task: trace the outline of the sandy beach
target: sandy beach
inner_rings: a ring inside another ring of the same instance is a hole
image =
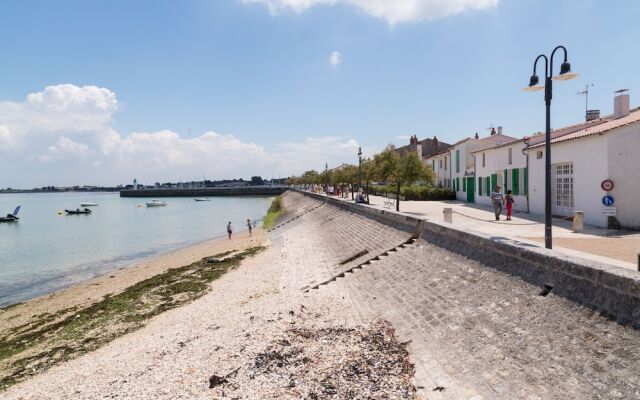
[[[233,250],[241,251],[253,246],[264,244],[268,239],[264,232],[261,228],[255,228],[250,238],[247,231],[238,232],[230,240],[225,237],[220,237],[179,249],[132,264],[79,284],[0,310],[0,337],[7,330],[26,323],[35,316],[47,313],[52,314],[71,307],[82,307],[101,299],[105,296],[116,294],[136,283],[162,273],[170,268],[174,268],[189,264],[208,256]]]

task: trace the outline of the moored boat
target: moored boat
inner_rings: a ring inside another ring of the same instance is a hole
[[[92,207],[100,205],[96,202],[87,202],[79,204],[83,207]]]
[[[16,215],[19,213],[21,206],[17,206],[13,213],[5,215],[7,216],[5,217],[0,217],[0,222],[17,222],[19,219],[20,218]]]
[[[206,201],[210,201],[210,199],[208,198],[194,198],[194,201],[201,202]]]
[[[146,206],[149,207],[156,207],[165,206],[168,204],[165,202],[154,199],[148,202],[146,202]]]
[[[67,215],[76,215],[85,214],[89,214],[93,211],[89,210],[91,209],[85,208],[82,210],[78,209],[74,210],[66,210],[65,208],[65,213],[67,213]]]

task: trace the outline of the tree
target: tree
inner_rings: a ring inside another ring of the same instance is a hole
[[[251,177],[251,184],[254,185],[263,185],[263,179],[260,177],[262,176],[255,176]]]
[[[396,196],[396,211],[399,211],[399,201],[401,181],[400,179],[400,157],[396,151],[394,146],[390,144],[380,153],[374,156],[377,167],[377,171],[380,178],[387,183],[394,183],[397,185]]]
[[[378,169],[376,164],[375,159],[366,158],[362,160],[362,179],[364,180],[366,188],[365,191],[366,196],[367,204],[369,204],[369,192],[370,182],[377,179]]]
[[[401,184],[412,184],[419,180],[428,180],[433,181],[433,171],[425,165],[416,152],[408,152],[400,158],[399,169],[397,178],[398,184],[398,193]],[[396,211],[399,211],[399,203],[397,199],[396,206]]]

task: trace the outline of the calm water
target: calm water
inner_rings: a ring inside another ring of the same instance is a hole
[[[196,202],[191,198],[165,198],[167,207],[145,207],[144,202],[151,199],[120,198],[117,193],[54,193],[50,194],[0,194],[0,216],[12,212],[17,205],[22,205],[18,223],[0,223],[0,306],[28,299],[88,279],[150,256],[226,234],[226,223],[231,220],[236,232],[246,229],[246,219],[259,220],[265,215],[272,199],[268,197],[212,197],[210,202]],[[93,213],[89,215],[59,215],[60,210],[78,208],[82,202],[98,202],[100,206],[92,207]]]

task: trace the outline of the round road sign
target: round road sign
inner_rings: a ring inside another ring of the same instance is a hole
[[[614,188],[614,184],[612,180],[608,179],[607,179],[603,181],[602,180],[601,186],[602,190],[607,191],[607,192],[613,189]]]
[[[613,205],[615,201],[613,197],[613,196],[606,194],[608,195],[603,196],[602,200],[602,204],[605,206],[609,207]]]

